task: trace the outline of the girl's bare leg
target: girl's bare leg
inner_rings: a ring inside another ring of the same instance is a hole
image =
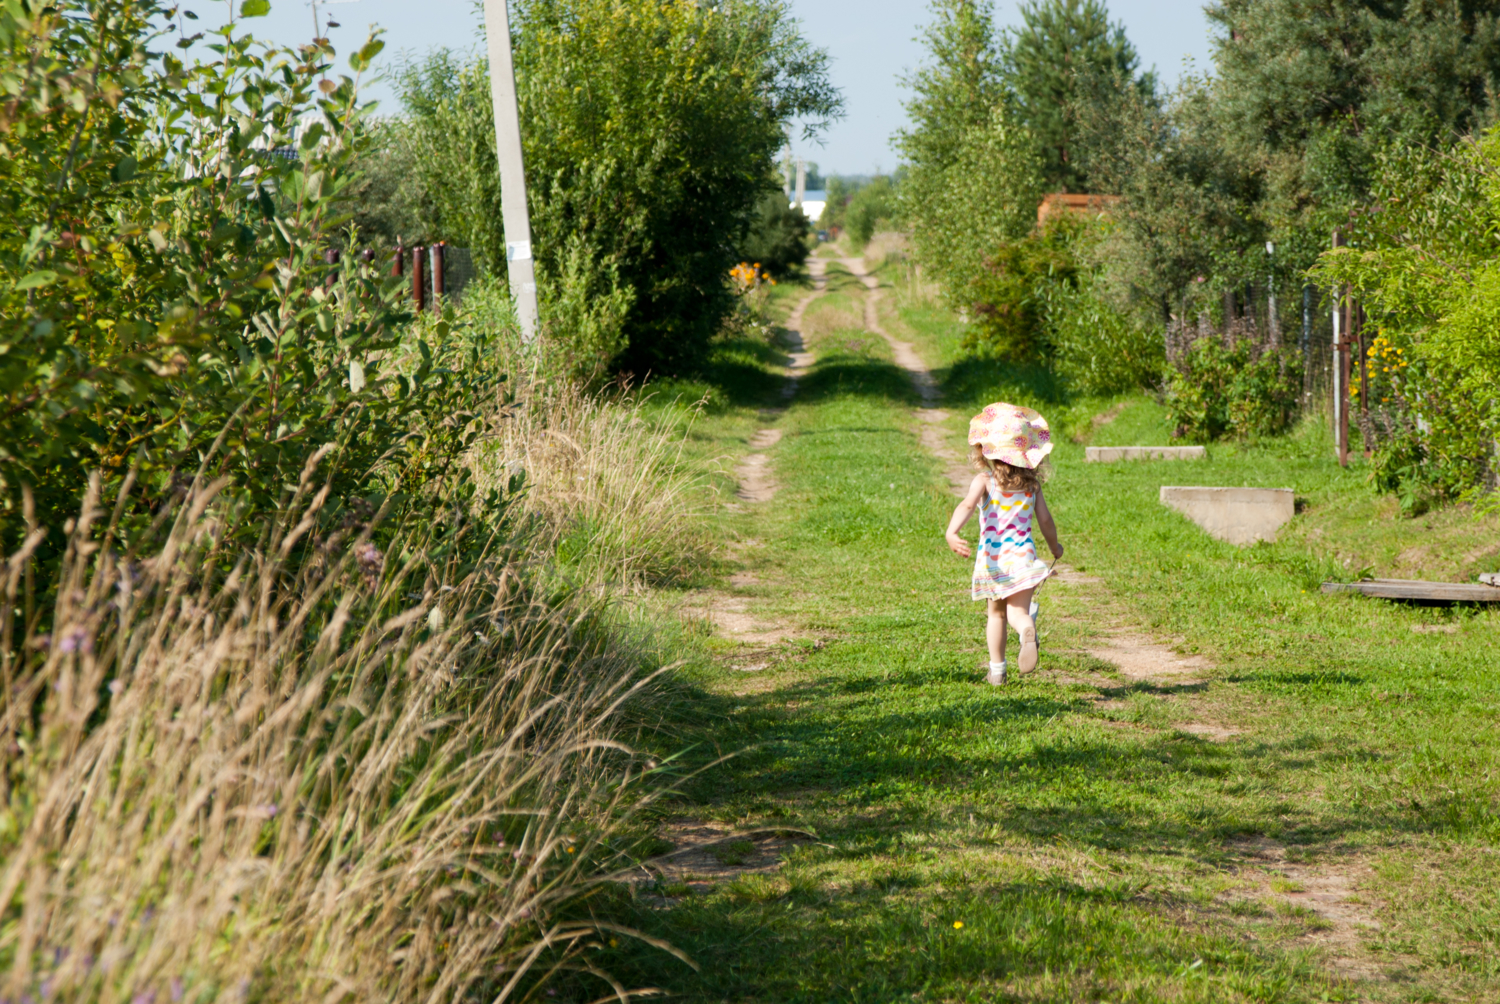
[[[1010,626],[1015,629],[1020,639],[1021,649],[1018,661],[1019,672],[1026,673],[1032,671],[1037,665],[1038,657],[1035,624],[1030,612],[1030,604],[1035,589],[1028,589],[1005,597],[1006,613]]]
[[[987,615],[986,636],[991,664],[1005,661],[1007,640],[1004,601],[992,599],[987,601]]]

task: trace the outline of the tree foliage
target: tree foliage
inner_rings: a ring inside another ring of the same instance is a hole
[[[355,76],[333,75],[334,51],[323,41],[293,50],[262,47],[233,23],[212,34],[215,62],[189,65],[173,53],[152,53],[163,23],[186,25],[181,12],[150,0],[83,0],[54,7],[20,0],[0,13],[8,102],[0,132],[0,201],[13,225],[0,230],[0,308],[6,333],[0,369],[0,537],[8,548],[32,525],[57,528],[72,512],[91,471],[102,472],[107,493],[127,481],[137,486],[122,529],[151,519],[157,502],[180,490],[180,472],[224,479],[223,498],[250,513],[275,507],[312,452],[329,448],[329,515],[367,490],[377,472],[416,484],[457,455],[481,367],[461,377],[435,347],[399,337],[403,315],[390,284],[341,250],[362,134],[356,80],[382,46],[374,38],[349,59]]]
[[[791,121],[801,119],[810,137],[840,111],[840,98],[827,77],[827,54],[806,44],[780,0],[739,0],[714,6],[625,0],[522,0],[512,12],[513,50],[526,160],[533,240],[543,283],[562,283],[566,261],[593,264],[589,275],[573,274],[599,295],[628,290],[616,365],[639,373],[677,369],[700,354],[735,304],[725,279],[764,196],[774,189],[775,160]],[[496,272],[502,240],[487,65],[440,52],[406,69],[401,78],[413,141],[427,152],[422,185],[442,225],[466,234],[487,269]]]
[[[1137,74],[1139,58],[1121,23],[1110,25],[1103,0],[1030,0],[1019,7],[1023,24],[1005,38],[999,52],[1001,81],[1015,95],[1018,120],[1028,129],[1041,150],[1043,181],[1051,191],[1102,192],[1076,147],[1079,119],[1095,90],[1093,80],[1120,81],[1147,99],[1155,95],[1155,73]]]
[[[800,207],[790,205],[783,192],[778,190],[761,197],[747,234],[740,246],[739,255],[743,262],[758,265],[767,273],[780,281],[802,275],[809,250],[812,223]]]

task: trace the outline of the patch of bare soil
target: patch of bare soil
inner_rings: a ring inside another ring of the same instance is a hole
[[[725,639],[753,646],[775,646],[796,636],[794,629],[783,623],[759,619],[750,612],[751,598],[715,590],[700,590],[688,595],[683,605],[684,614],[697,616],[709,622],[715,634]]]
[[[736,497],[746,502],[763,502],[771,499],[779,487],[769,470],[769,457],[761,451],[775,445],[783,437],[780,429],[760,429],[751,439],[748,445],[757,452],[744,457],[734,471],[738,484]]]
[[[937,407],[940,391],[927,366],[909,343],[895,338],[882,325],[879,319],[878,305],[883,293],[879,286],[879,280],[866,269],[864,258],[856,259],[838,259],[867,287],[863,321],[865,329],[881,336],[891,348],[896,364],[906,370],[923,403],[915,414],[924,424],[919,435],[922,445],[944,465],[944,471],[955,493],[961,497],[966,493],[974,475],[957,452],[950,448],[939,424],[951,417],[949,413]]]
[[[747,875],[772,873],[779,869],[788,850],[798,845],[812,842],[812,836],[795,830],[765,828],[737,832],[723,823],[678,820],[667,824],[660,836],[674,846],[671,851],[648,859],[644,866],[654,879],[665,885],[685,886],[687,891],[704,892],[712,889],[714,885]]]
[[[1177,686],[1202,682],[1202,675],[1212,667],[1207,660],[1197,656],[1182,656],[1144,636],[1126,629],[1114,629],[1086,649],[1091,656],[1114,665],[1122,676],[1130,680],[1160,685]]]
[[[814,362],[814,355],[807,351],[800,329],[807,307],[826,291],[826,261],[816,259],[808,262],[815,289],[800,300],[789,316],[783,330],[782,340],[790,350],[787,362],[787,378],[781,393],[783,401],[788,401],[795,395],[800,378]],[[736,497],[743,502],[758,503],[768,501],[774,496],[779,486],[770,470],[770,459],[764,452],[782,439],[782,430],[764,427],[756,432],[748,444],[754,452],[741,459],[734,472],[738,485]],[[761,417],[773,421],[784,412],[784,407],[764,410]]]
[[[1087,431],[1076,434],[1071,437],[1075,443],[1082,444],[1090,440],[1097,430],[1113,422],[1123,411],[1127,406],[1128,402],[1120,402],[1105,411],[1093,416]]]
[[[1265,900],[1309,911],[1319,922],[1301,939],[1321,949],[1330,967],[1339,975],[1352,980],[1383,981],[1390,976],[1364,943],[1365,936],[1382,928],[1375,916],[1377,905],[1359,885],[1372,871],[1367,863],[1357,860],[1340,861],[1336,864],[1300,862],[1289,858],[1285,846],[1269,838],[1258,837],[1232,842],[1230,846],[1239,859],[1242,874]]]

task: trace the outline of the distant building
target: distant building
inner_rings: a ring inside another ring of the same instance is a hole
[[[800,207],[809,220],[815,223],[821,217],[827,202],[827,190],[809,190],[804,193],[800,203]],[[794,200],[790,204],[790,208],[798,208],[798,202]]]
[[[1053,193],[1044,196],[1037,209],[1037,224],[1039,228],[1051,217],[1065,215],[1077,215],[1082,216],[1107,214],[1122,198],[1116,195],[1061,193]]]

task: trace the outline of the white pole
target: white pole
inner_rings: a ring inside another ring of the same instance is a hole
[[[528,344],[535,339],[537,327],[537,298],[528,211],[523,153],[515,86],[507,5],[507,0],[485,0],[484,7],[498,162],[501,183],[502,219],[506,248],[508,278],[523,338]]]

